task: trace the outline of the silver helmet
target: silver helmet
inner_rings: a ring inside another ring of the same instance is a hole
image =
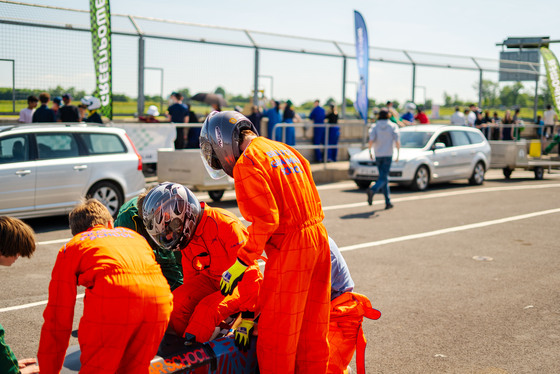
[[[258,132],[252,122],[239,112],[231,111],[218,112],[214,111],[208,115],[203,125],[200,136],[200,141],[201,155],[204,163],[210,175],[216,179],[225,175],[218,173],[221,171],[233,178],[234,165],[241,154],[240,146],[241,144],[240,139],[241,131],[247,129],[252,131],[258,135]]]
[[[203,214],[203,211],[199,201],[189,189],[180,184],[165,182],[158,185],[147,194],[142,205],[142,219],[149,235],[158,245],[167,250],[179,251],[188,245],[194,234]]]

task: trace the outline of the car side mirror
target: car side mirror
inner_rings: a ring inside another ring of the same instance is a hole
[[[446,148],[446,147],[445,143],[441,142],[436,142],[436,143],[432,145],[431,149],[434,150]]]

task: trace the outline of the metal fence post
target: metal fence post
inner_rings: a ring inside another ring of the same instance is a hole
[[[479,81],[478,100],[478,107],[481,108],[482,108],[482,99],[483,79],[483,70],[476,60],[475,58],[471,58],[477,67],[479,71]]]
[[[138,64],[138,91],[137,108],[138,116],[142,115],[144,112],[145,99],[144,98],[144,67],[145,60],[144,62],[145,52],[145,41],[142,35],[140,35],[139,38]]]
[[[13,112],[16,113],[16,100],[15,81],[15,60],[12,60],[12,94],[13,108]]]
[[[533,120],[536,124],[537,117],[538,101],[538,88],[539,82],[538,75],[535,81],[535,87],[534,106],[534,115]]]
[[[342,88],[342,96],[341,111],[341,115],[342,119],[346,119],[346,75],[347,59],[345,55],[343,58],[343,67]]]
[[[403,51],[403,52],[407,58],[408,58],[412,65],[412,100],[413,104],[415,102],[415,98],[416,76],[416,64],[414,61],[406,51]]]

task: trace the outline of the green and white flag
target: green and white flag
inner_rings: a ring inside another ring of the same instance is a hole
[[[546,69],[549,87],[556,111],[558,113],[560,113],[560,67],[557,59],[555,55],[549,49],[545,47],[541,47],[540,49],[544,62]]]
[[[102,106],[99,112],[110,119],[112,119],[113,112],[112,87],[112,64],[111,41],[111,21],[109,0],[90,0],[90,7],[91,29],[94,64],[96,77],[96,89],[94,96],[99,98]]]

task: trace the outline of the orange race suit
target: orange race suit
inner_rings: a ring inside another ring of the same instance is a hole
[[[52,374],[60,372],[68,345],[73,323],[74,311],[78,285],[85,287],[84,311],[80,321],[78,338],[81,351],[81,373],[148,373],[150,361],[154,356],[167,327],[172,307],[172,294],[151,249],[146,240],[134,231],[124,228],[109,229],[101,225],[97,225],[87,231],[75,235],[59,252],[52,273],[52,278],[49,287],[49,299],[43,315],[44,321],[41,332],[38,355],[41,373]]]
[[[256,261],[252,261],[243,279],[238,285],[233,294],[223,297],[220,291],[220,282],[222,274],[235,262],[239,248],[246,243],[248,231],[238,218],[231,213],[221,208],[213,208],[201,201],[203,215],[192,239],[182,251],[183,284],[174,291],[174,308],[171,316],[170,325],[179,335],[183,336],[187,333],[195,336],[196,340],[200,342],[207,342],[221,321],[231,315],[240,312],[255,312],[262,279],[262,275]]]
[[[233,172],[238,205],[243,216],[253,224],[248,227],[249,235],[248,242],[239,249],[238,258],[248,265],[265,251],[268,258],[260,298],[261,314],[258,329],[257,355],[261,373],[326,373],[329,351],[327,337],[329,318],[330,284],[330,255],[326,230],[322,222],[324,218],[321,202],[311,174],[309,162],[293,148],[284,144],[261,137],[253,139],[236,163]]]

